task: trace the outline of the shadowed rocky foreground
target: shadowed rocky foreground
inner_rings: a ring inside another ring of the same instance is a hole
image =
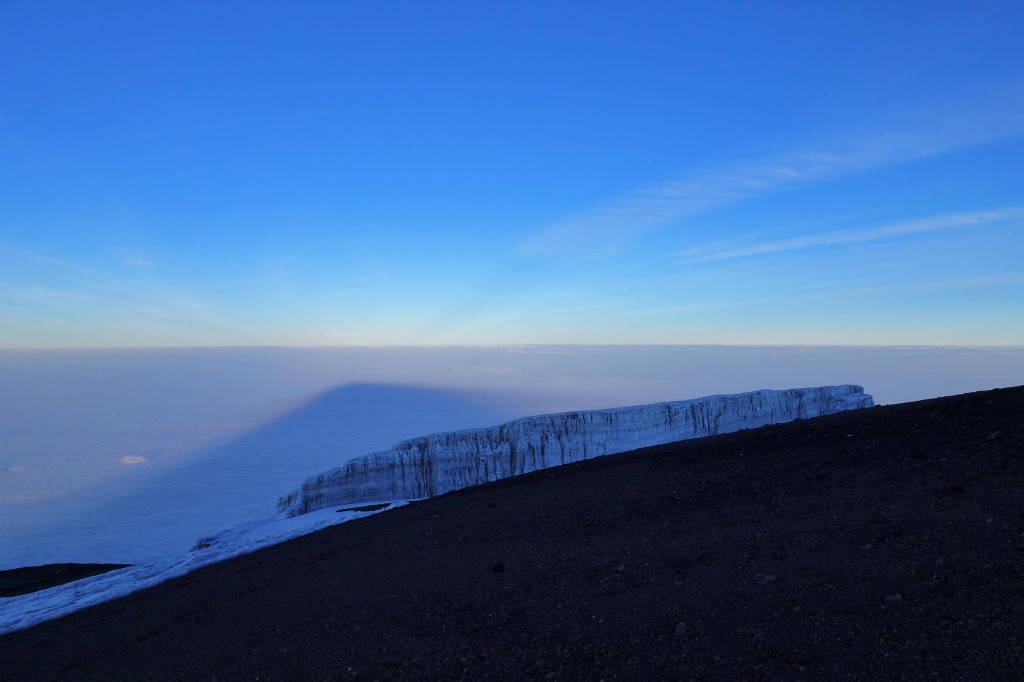
[[[192,573],[180,579],[0,639],[0,678],[5,679],[618,679],[1020,679],[1024,659],[1024,387],[863,410],[592,460],[475,487],[349,523]]]

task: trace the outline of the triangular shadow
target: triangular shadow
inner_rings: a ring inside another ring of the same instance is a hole
[[[492,393],[403,385],[361,383],[343,385],[325,392],[299,408],[226,443],[197,454],[184,463],[149,480],[142,489],[128,491],[85,512],[75,522],[86,548],[83,555],[68,556],[64,561],[137,563],[185,551],[199,538],[239,524],[273,516],[277,498],[300,485],[307,478],[362,454],[385,449],[400,440],[435,432],[492,425],[517,417]],[[93,545],[84,542],[91,534],[101,538]],[[51,529],[58,535],[65,529]]]

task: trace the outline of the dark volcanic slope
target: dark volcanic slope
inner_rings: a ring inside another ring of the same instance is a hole
[[[135,595],[0,639],[0,677],[7,679],[336,679],[892,679],[1020,679],[1024,664],[1024,387],[861,411],[609,457],[462,491],[347,524],[210,568]]]

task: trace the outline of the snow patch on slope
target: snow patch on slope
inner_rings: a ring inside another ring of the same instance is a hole
[[[358,511],[341,506],[321,509],[314,513],[287,519],[276,519],[247,523],[200,540],[193,551],[152,564],[128,567],[28,594],[0,599],[0,635],[19,630],[168,581],[207,565],[213,564],[334,525],[404,505],[406,501],[393,501],[374,511]]]

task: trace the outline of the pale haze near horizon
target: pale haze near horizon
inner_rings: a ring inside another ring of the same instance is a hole
[[[445,430],[487,426],[530,414],[605,408],[772,388],[858,383],[881,404],[1024,383],[1024,348],[625,346],[510,346],[491,348],[283,348],[0,351],[0,515],[0,569],[54,562],[148,562],[189,550],[199,537],[274,515],[277,497],[299,486],[304,479],[362,454],[385,449],[400,440]]]

